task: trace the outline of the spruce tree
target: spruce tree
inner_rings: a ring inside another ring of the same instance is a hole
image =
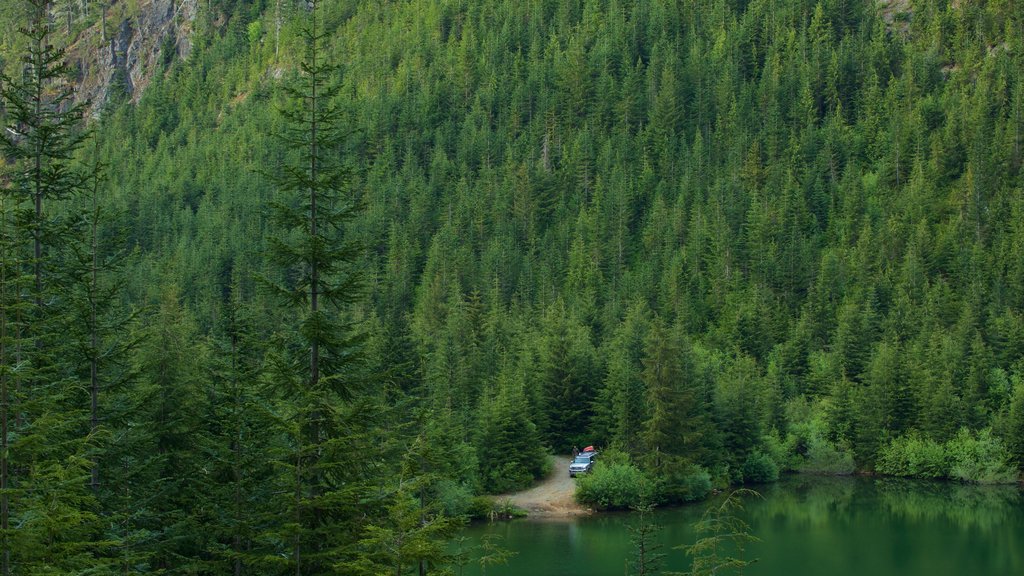
[[[273,512],[266,505],[273,500],[273,471],[271,467],[271,449],[273,438],[273,420],[268,400],[273,397],[259,380],[263,350],[252,307],[243,304],[239,295],[240,289],[236,280],[232,285],[229,301],[224,304],[224,317],[219,324],[211,347],[214,353],[206,380],[208,387],[205,395],[204,420],[208,429],[202,440],[201,448],[208,460],[201,496],[204,513],[202,520],[212,534],[206,546],[211,557],[211,571],[237,576],[253,573],[253,565],[258,565],[260,555],[274,550],[259,539],[259,531]]]
[[[364,406],[360,394],[361,339],[346,313],[363,296],[355,264],[362,251],[346,235],[345,226],[359,206],[351,190],[351,173],[341,160],[348,136],[342,111],[337,105],[338,91],[333,82],[339,72],[324,53],[327,34],[320,26],[319,2],[312,2],[301,35],[306,47],[298,77],[283,89],[290,103],[280,110],[286,125],[280,136],[292,159],[269,176],[278,189],[272,216],[274,234],[270,240],[269,260],[278,274],[266,283],[282,303],[281,317],[296,316],[278,336],[269,374],[281,391],[279,415],[286,443],[276,462],[283,473],[279,481],[288,494],[279,505],[281,515],[271,537],[287,544],[285,565],[295,576],[330,574],[359,536],[360,495],[369,474],[365,467],[374,461],[369,443],[361,443],[355,438],[368,427],[367,417],[350,411]]]
[[[572,445],[586,445],[592,442],[587,435],[592,414],[593,393],[596,388],[597,371],[589,329],[568,313],[563,303],[560,301],[550,308],[545,318],[546,330],[541,357],[541,388],[545,410],[543,427],[545,440],[551,450],[557,453],[566,453]]]
[[[55,263],[67,246],[69,236],[55,205],[79,192],[85,175],[72,158],[86,136],[81,124],[84,105],[74,103],[64,51],[54,46],[49,27],[49,3],[45,0],[28,0],[28,25],[20,30],[26,45],[20,76],[0,78],[0,93],[6,117],[0,152],[13,169],[2,177],[4,202],[5,286],[13,289],[2,302],[5,328],[3,370],[13,377],[5,378],[3,394],[8,427],[3,432],[5,448],[1,509],[4,528],[18,525],[13,541],[4,534],[1,573],[42,571],[71,572],[90,565],[94,551],[94,499],[86,490],[92,439],[88,434],[87,412],[74,369],[66,359],[74,339],[67,337],[69,315],[63,292],[67,277]]]
[[[700,394],[689,344],[682,340],[677,327],[667,327],[662,319],[655,317],[652,321],[645,341],[642,378],[646,388],[649,414],[640,437],[644,452],[639,461],[647,471],[663,481],[662,494],[670,500],[686,498],[683,477],[692,470],[692,466],[705,460],[709,427],[706,408]]]
[[[161,292],[159,307],[147,322],[136,357],[139,382],[130,393],[139,401],[129,417],[126,442],[135,444],[131,452],[124,454],[128,477],[117,479],[120,489],[132,491],[124,505],[133,520],[128,523],[127,540],[121,545],[147,555],[149,570],[200,570],[206,567],[205,560],[199,556],[211,534],[202,529],[202,503],[203,483],[210,470],[201,449],[209,432],[202,425],[203,373],[209,361],[205,342],[198,337],[197,325],[189,310],[182,303],[177,286],[169,283]],[[132,532],[137,528],[135,535],[143,539],[132,545]]]

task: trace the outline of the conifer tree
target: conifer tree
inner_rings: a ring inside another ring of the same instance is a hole
[[[1024,471],[1024,383],[1018,378],[1014,378],[1014,385],[1012,395],[1010,399],[1004,434],[1010,452],[1018,468]]]
[[[0,153],[14,168],[2,179],[5,219],[6,264],[20,263],[5,270],[5,285],[18,291],[17,299],[4,299],[4,326],[12,331],[6,339],[5,372],[18,365],[17,375],[4,390],[7,409],[18,415],[5,432],[5,466],[1,524],[8,528],[17,523],[17,543],[4,538],[0,573],[43,571],[73,571],[90,564],[93,551],[93,498],[87,492],[88,460],[92,439],[87,433],[85,404],[66,354],[73,342],[66,337],[68,317],[62,291],[67,279],[54,261],[66,247],[68,233],[60,224],[54,204],[72,196],[80,189],[84,175],[72,158],[86,136],[81,124],[84,105],[74,103],[64,51],[55,47],[50,33],[49,1],[27,0],[28,24],[20,30],[26,45],[20,76],[0,76],[0,94],[6,115]],[[31,278],[31,286],[24,286],[23,277]]]
[[[348,402],[357,399],[361,341],[345,313],[362,296],[355,264],[361,250],[346,235],[345,224],[359,208],[350,188],[350,172],[340,159],[349,134],[337,103],[338,91],[334,82],[337,71],[324,52],[328,35],[320,25],[319,2],[313,1],[301,34],[306,49],[298,77],[283,89],[290,102],[280,111],[287,125],[279,136],[294,158],[269,175],[279,190],[273,208],[274,235],[271,239],[269,257],[278,274],[267,283],[282,304],[282,316],[295,314],[299,321],[285,325],[269,372],[281,391],[281,417],[287,444],[278,462],[289,497],[281,501],[276,537],[287,544],[286,567],[297,576],[330,573],[354,542],[358,527],[353,525],[361,489],[366,480],[362,465],[373,460],[370,452],[359,454],[354,439],[357,431],[345,426],[367,426],[365,419],[346,417]]]
[[[544,472],[547,464],[537,427],[533,421],[525,393],[521,375],[516,373],[517,367],[506,365],[498,381],[497,389],[493,395],[487,398],[479,411],[480,418],[478,444],[480,469],[480,481],[484,492],[499,493],[525,487]],[[499,461],[494,461],[493,454],[503,455]]]
[[[586,436],[592,412],[593,392],[596,387],[595,359],[588,328],[567,312],[564,304],[560,301],[548,311],[545,319],[546,331],[542,352],[541,383],[545,413],[543,427],[545,439],[551,449],[558,453],[564,453],[573,445],[590,443]]]
[[[124,433],[132,437],[125,440],[134,444],[132,452],[124,454],[128,478],[120,478],[118,488],[135,491],[126,503],[134,520],[129,523],[128,540],[121,545],[131,547],[132,529],[138,528],[136,535],[144,538],[136,549],[148,555],[149,570],[202,570],[207,559],[199,556],[210,536],[201,526],[202,482],[209,472],[200,449],[208,433],[202,424],[203,372],[208,361],[208,351],[198,336],[196,323],[183,303],[176,284],[168,284],[161,292],[159,306],[145,328],[136,358],[139,382],[130,393],[141,398],[130,417],[136,424]]]
[[[640,454],[641,448],[639,440],[646,417],[646,409],[644,383],[641,377],[643,349],[648,310],[642,303],[633,305],[607,344],[605,380],[594,404],[595,413],[594,426],[596,441],[610,443],[634,456]]]
[[[5,193],[0,195],[0,543],[2,556],[0,560],[0,574],[7,576],[11,574],[12,551],[19,542],[21,534],[11,530],[12,502],[17,502],[15,487],[19,485],[16,475],[16,470],[11,461],[11,447],[15,438],[14,433],[20,429],[19,404],[20,382],[16,364],[20,357],[20,351],[26,344],[21,337],[22,329],[21,320],[26,314],[27,303],[19,296],[28,289],[30,277],[24,274],[24,255],[19,236],[14,228],[11,205],[18,200]]]
[[[271,514],[266,505],[272,500],[273,474],[270,464],[273,423],[264,388],[259,381],[261,348],[251,308],[240,302],[238,282],[234,282],[229,300],[225,305],[225,315],[212,346],[215,353],[207,380],[209,384],[204,409],[208,432],[202,439],[201,449],[207,456],[208,462],[202,496],[206,516],[203,520],[211,532],[209,551],[213,559],[213,570],[238,576],[252,572],[252,564],[259,564],[259,556],[269,549],[259,538],[259,531]]]
[[[668,328],[662,319],[656,317],[651,323],[645,342],[642,378],[646,387],[649,412],[641,437],[644,453],[640,460],[645,469],[666,483],[664,494],[671,500],[687,496],[683,493],[682,478],[694,465],[704,460],[709,429],[706,411],[697,383],[692,354],[688,344],[682,341],[677,327]]]

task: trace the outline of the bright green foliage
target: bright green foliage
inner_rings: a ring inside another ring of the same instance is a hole
[[[631,509],[651,501],[653,495],[653,483],[637,468],[627,461],[623,462],[607,461],[608,451],[601,453],[601,459],[595,463],[592,473],[577,478],[576,500],[581,504],[601,510],[622,510]]]
[[[1000,440],[992,435],[991,430],[985,429],[976,434],[963,427],[953,438],[943,444],[914,435],[894,439],[880,454],[877,469],[881,473],[897,476],[925,478],[945,478],[980,484],[1013,483],[1018,477],[1010,462],[1011,456]]]
[[[742,467],[742,478],[745,483],[767,483],[776,481],[779,477],[779,467],[769,455],[755,451],[749,455]]]
[[[961,429],[958,433],[946,446],[951,461],[949,474],[952,479],[979,484],[1014,483],[1017,479],[1016,469],[1009,464],[1010,456],[1001,441],[993,436],[990,429],[986,428],[975,434],[966,429]]]
[[[785,468],[808,473],[823,474],[849,474],[855,471],[854,457],[848,447],[843,441],[835,442],[828,438],[828,427],[826,421],[827,401],[809,405],[800,397],[790,402],[787,408],[787,419],[790,423],[790,428],[784,442],[777,440],[766,443],[766,447],[773,448],[769,451],[778,463],[789,461]]]

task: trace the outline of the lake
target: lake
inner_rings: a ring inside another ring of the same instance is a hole
[[[762,540],[749,545],[746,558],[758,561],[744,572],[750,575],[905,576],[1024,575],[1024,499],[1017,487],[989,487],[884,479],[793,476],[771,485],[755,486],[764,499],[748,499],[741,517],[750,524],[750,533]],[[566,520],[522,520],[473,525],[466,529],[467,547],[480,542],[486,536],[497,537],[498,545],[516,553],[505,565],[487,566],[484,572],[479,565],[467,565],[463,574],[495,576],[593,576],[626,574],[626,562],[634,555],[629,527],[637,522],[637,514],[613,513]],[[660,528],[655,537],[662,548],[664,570],[686,570],[689,566],[685,553],[672,547],[695,542],[693,526],[709,503],[705,502],[656,512],[649,518]]]

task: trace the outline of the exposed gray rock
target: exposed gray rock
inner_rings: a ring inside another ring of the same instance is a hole
[[[114,2],[107,10],[105,31],[100,29],[100,23],[82,33],[69,48],[69,55],[78,66],[79,74],[76,99],[80,101],[90,100],[90,115],[96,117],[111,98],[124,97],[136,102],[140,98],[154,75],[164,69],[164,58],[187,59],[192,49],[191,34],[197,11],[197,0],[139,0],[136,10],[128,14],[124,2]]]

